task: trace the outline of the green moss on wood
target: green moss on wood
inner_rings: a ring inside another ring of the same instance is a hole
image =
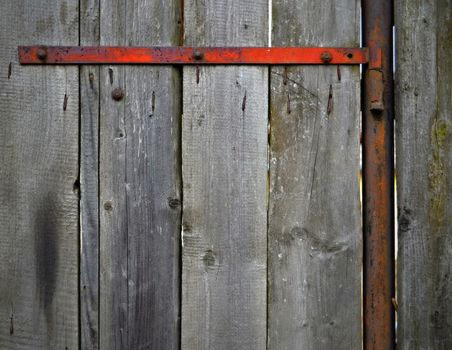
[[[432,157],[429,166],[429,180],[430,192],[429,215],[432,225],[438,230],[444,225],[446,217],[446,210],[445,209],[447,189],[446,176],[446,172],[444,162],[445,147],[449,132],[449,127],[446,121],[435,118],[432,126],[431,135]]]

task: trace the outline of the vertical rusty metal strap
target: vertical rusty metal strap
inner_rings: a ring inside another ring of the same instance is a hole
[[[371,57],[364,73],[363,102],[363,177],[364,186],[363,201],[364,269],[364,350],[385,350],[395,348],[395,320],[392,302],[395,282],[394,271],[394,207],[393,104],[392,39],[392,0],[363,0],[363,32],[364,44],[369,47],[370,52],[380,52],[375,49],[381,49],[381,57]],[[373,63],[380,58],[381,67]]]

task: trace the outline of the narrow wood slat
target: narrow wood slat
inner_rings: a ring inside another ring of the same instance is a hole
[[[100,345],[102,349],[179,349],[179,254],[181,205],[180,180],[180,78],[177,70],[170,67],[115,67],[103,66],[101,70],[100,117],[100,314]],[[179,1],[152,1],[138,0],[131,3],[101,1],[101,45],[178,45]],[[117,88],[123,88],[124,98],[119,101],[112,99],[112,91]]]
[[[452,140],[451,136],[452,120],[452,68],[451,64],[452,50],[452,0],[411,1],[396,1],[395,18],[397,31],[396,116],[398,215],[398,261],[397,286],[398,308],[397,349],[452,349],[452,228],[452,198],[450,187],[452,176]]]
[[[99,225],[99,185],[98,181],[99,175],[98,163],[99,103],[99,66],[80,66],[80,188],[81,192],[80,203],[80,308],[80,334],[81,348],[85,350],[95,350],[99,348]],[[99,0],[80,0],[80,45],[99,45],[100,40],[99,31]]]
[[[182,348],[187,350],[194,349],[265,349],[266,339],[266,228],[268,67],[184,67],[183,88],[182,156],[183,172],[183,255],[182,300]],[[256,1],[208,0],[203,2],[185,0],[185,45],[202,46],[262,46],[267,44],[267,1],[261,0]]]
[[[74,67],[21,67],[17,59],[17,46],[37,42],[53,45],[78,45],[78,1],[50,2],[44,0],[28,1],[0,1],[0,121],[0,316],[0,349],[78,349],[78,167],[78,119],[79,109],[78,86],[78,69]]]
[[[272,67],[271,72],[270,125],[270,176],[268,282],[268,348],[272,350],[297,349],[361,349],[361,215],[359,199],[359,128],[360,124],[359,105],[359,67],[333,67]],[[359,42],[359,2],[352,0],[330,1],[307,1],[273,0],[272,46],[357,46]]]

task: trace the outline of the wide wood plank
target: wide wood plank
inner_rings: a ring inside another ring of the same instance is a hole
[[[266,339],[266,232],[268,71],[267,67],[184,67],[183,102],[182,151],[184,201],[183,208],[183,267],[182,290],[182,348],[187,350],[194,349],[265,349]],[[246,45],[265,46],[267,42],[267,0],[252,1],[208,0],[203,2],[185,0],[185,45],[214,46],[241,46]]]
[[[78,148],[79,126],[78,69],[74,67],[27,67],[18,65],[17,46],[41,43],[55,45],[78,45],[78,1],[73,0],[57,2],[16,0],[0,2],[0,99],[0,294],[0,349],[78,349]]]
[[[397,349],[452,349],[452,193],[449,188],[452,178],[452,60],[452,0],[411,1],[402,0],[396,2],[395,13],[397,34],[396,109],[398,192],[398,312]]]
[[[291,349],[361,349],[361,215],[359,197],[359,129],[360,125],[359,104],[359,67],[331,66],[271,68],[270,129],[270,184],[268,252],[269,289],[268,294],[268,349]],[[355,0],[327,1],[293,0],[273,0],[272,46],[359,46],[359,3]]]
[[[100,320],[100,348],[105,349],[178,349],[180,336],[179,331],[179,255],[181,208],[180,177],[180,75],[177,69],[169,67],[130,66],[105,66],[101,68],[100,109]],[[179,1],[138,0],[126,3],[122,1],[101,1],[101,17],[100,21],[101,45],[159,45],[166,46],[177,45],[179,41]],[[121,87],[125,96],[119,101],[112,98],[112,92]]]
[[[81,246],[80,255],[80,317],[81,349],[92,350],[99,348],[99,243],[99,200],[98,195],[99,182],[98,164],[99,102],[99,66],[80,66],[80,172],[80,188],[81,192],[80,203],[80,242]],[[99,45],[100,40],[99,31],[99,0],[80,0],[80,45]]]

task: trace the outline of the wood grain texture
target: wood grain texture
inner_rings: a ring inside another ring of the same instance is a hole
[[[452,193],[450,189],[452,178],[452,60],[452,0],[428,1],[411,1],[404,0],[396,2],[395,15],[397,31],[396,110],[396,125],[398,184],[398,322],[397,349],[428,349],[443,350],[452,348]]]
[[[99,185],[98,180],[99,176],[98,167],[99,160],[98,153],[99,111],[99,76],[100,68],[96,66],[80,66],[80,182],[81,195],[80,200],[80,220],[81,224],[80,235],[80,318],[81,348],[85,350],[94,350],[99,348],[99,237]],[[80,45],[99,45],[100,40],[99,31],[99,0],[80,0]]]
[[[102,66],[100,74],[100,240],[100,349],[178,349],[180,336],[179,327],[179,295],[180,281],[179,270],[180,262],[179,255],[181,215],[180,170],[180,120],[181,116],[180,75],[176,69],[171,67],[119,66]],[[166,46],[177,45],[179,41],[179,1],[154,1],[138,0],[133,2],[115,1],[101,1],[101,45],[159,45]],[[112,100],[112,91],[119,87],[124,90],[124,98],[120,101]]]
[[[218,67],[184,67],[183,91],[182,155],[184,200],[183,209],[183,249],[182,306],[182,348],[187,350],[196,349],[266,349],[266,226],[268,90],[268,67]],[[214,46],[241,46],[246,45],[265,46],[267,42],[267,1],[256,1],[208,0],[204,2],[185,0],[185,45]]]
[[[268,250],[268,349],[291,349],[361,349],[361,215],[359,197],[359,130],[360,126],[359,107],[359,67],[294,66],[290,67],[271,67],[270,125],[270,185]],[[359,3],[355,0],[327,1],[303,1],[273,0],[272,46],[359,46]]]
[[[54,45],[78,45],[78,1],[64,1],[58,2],[17,0],[0,2],[0,99],[0,270],[0,349],[78,349],[78,192],[74,185],[78,178],[78,117],[79,109],[78,86],[78,69],[74,67],[25,67],[18,64],[17,46],[40,43]]]

